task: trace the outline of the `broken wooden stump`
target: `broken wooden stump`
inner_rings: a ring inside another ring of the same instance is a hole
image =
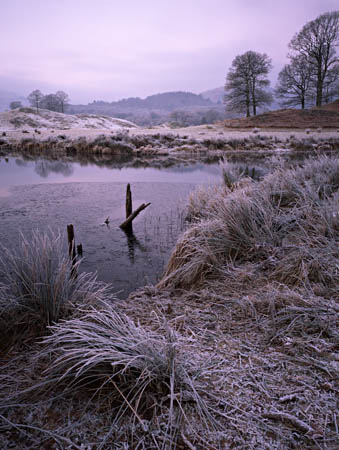
[[[132,195],[131,190],[129,182],[127,185],[126,194],[126,219],[131,215],[133,210],[132,209]]]
[[[133,212],[132,207],[132,195],[131,190],[129,182],[127,185],[126,194],[126,200],[125,204],[126,214],[126,221],[132,213]],[[131,222],[125,226],[124,229],[126,232],[131,233],[133,232],[132,226],[132,222]]]
[[[148,203],[144,203],[138,207],[135,211],[131,213],[127,219],[120,225],[120,228],[124,230],[131,230],[132,222],[137,216],[140,212],[147,208],[151,203],[150,202]]]
[[[81,243],[77,245],[77,255],[80,257],[82,257],[83,253],[82,243],[81,245]]]
[[[69,224],[68,226],[67,224],[68,245],[69,256],[71,261],[71,276],[76,276],[76,266],[75,268],[76,262],[76,253],[75,246],[74,229],[73,224]]]
[[[151,203],[144,204],[146,203],[141,204],[133,213],[132,206],[132,196],[130,184],[128,182],[126,190],[126,200],[125,204],[126,214],[126,219],[120,226],[120,228],[124,230],[127,233],[133,233],[132,225],[132,221],[136,218],[139,213],[151,204]]]
[[[73,225],[71,224],[69,224],[68,226],[67,224],[68,243],[69,256],[71,260],[75,259],[76,255],[75,248],[74,229]]]

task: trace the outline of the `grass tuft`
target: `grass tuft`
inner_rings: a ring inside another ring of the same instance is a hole
[[[339,160],[335,158],[323,157],[307,161],[304,166],[288,170],[280,168],[260,182],[255,183],[249,180],[234,184],[232,189],[214,189],[213,195],[200,189],[196,194],[190,195],[189,216],[195,218],[195,223],[179,240],[173,252],[162,280],[159,285],[191,288],[212,276],[217,277],[220,270],[226,266],[234,263],[238,265],[250,263],[257,266],[258,277],[263,275],[265,279],[277,280],[289,286],[321,283],[330,290],[335,288],[338,279],[339,207],[338,179],[339,167]]]
[[[108,297],[109,291],[107,285],[97,282],[95,274],[81,273],[76,277],[71,275],[72,267],[61,238],[60,234],[33,232],[30,242],[22,234],[17,247],[13,250],[2,246],[2,254],[0,260],[0,278],[2,282],[0,286],[0,325],[3,335],[12,334],[33,334],[42,332],[48,326],[56,322],[62,317],[67,316],[76,306],[104,300]],[[80,265],[78,261],[76,268]]]
[[[126,415],[133,418],[129,424],[137,423],[145,432],[150,428],[150,424],[155,419],[157,435],[156,440],[167,448],[175,448],[175,443],[185,422],[182,416],[184,410],[183,397],[188,396],[195,405],[195,409],[208,429],[209,414],[208,409],[195,387],[192,377],[188,374],[189,358],[185,358],[177,350],[177,338],[165,323],[165,334],[155,333],[137,325],[125,315],[116,311],[110,303],[105,302],[99,307],[92,307],[82,310],[80,317],[60,322],[50,327],[51,334],[43,339],[45,346],[41,355],[52,359],[46,374],[45,382],[64,386],[66,391],[74,393],[78,389],[89,390],[93,396],[110,405],[115,411],[111,429],[104,441],[109,438],[110,434]],[[159,429],[159,416],[166,425]]]

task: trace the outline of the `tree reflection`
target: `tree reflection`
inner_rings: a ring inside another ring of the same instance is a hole
[[[22,159],[17,158],[16,160],[15,158],[15,162],[17,166],[22,167],[27,167],[28,163],[28,162]]]
[[[136,237],[133,232],[134,231],[129,231],[123,230],[126,236],[127,240],[128,252],[128,256],[131,263],[134,264],[135,260],[135,249],[138,248],[143,252],[147,251],[146,250],[145,248]]]
[[[54,161],[40,160],[35,162],[35,171],[40,177],[47,178],[49,174],[54,173],[62,174],[63,176],[68,177],[72,175],[74,171],[72,164],[60,161]]]

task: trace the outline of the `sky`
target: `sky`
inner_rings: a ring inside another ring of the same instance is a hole
[[[86,103],[95,100],[113,101],[128,97],[144,97],[161,92],[174,91],[188,91],[198,93],[224,85],[226,75],[235,57],[249,50],[267,54],[272,58],[273,68],[270,77],[274,87],[279,71],[287,62],[288,44],[295,33],[299,31],[305,23],[325,12],[339,9],[338,0],[4,0],[0,0],[0,89],[15,92],[26,97],[33,89],[39,89],[45,94],[63,90],[68,93],[72,103]]]

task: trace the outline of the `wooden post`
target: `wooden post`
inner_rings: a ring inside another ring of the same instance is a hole
[[[129,182],[127,185],[126,194],[126,220],[132,213],[132,195],[131,190]]]
[[[70,224],[68,225],[67,226],[68,242],[69,256],[72,261],[76,256],[75,249],[74,230],[73,224]]]
[[[74,229],[73,224],[69,224],[68,226],[67,224],[68,244],[69,255],[72,265],[71,274],[72,276],[76,275],[76,272],[74,267],[76,262],[75,240],[74,235]]]
[[[83,253],[83,250],[81,242],[78,246],[77,244],[77,253],[79,257],[82,257]]]
[[[129,182],[127,185],[126,194],[126,200],[125,204],[126,214],[126,221],[128,218],[132,213],[132,195],[131,190]],[[124,228],[127,233],[133,233],[132,222],[130,222],[126,224]]]

